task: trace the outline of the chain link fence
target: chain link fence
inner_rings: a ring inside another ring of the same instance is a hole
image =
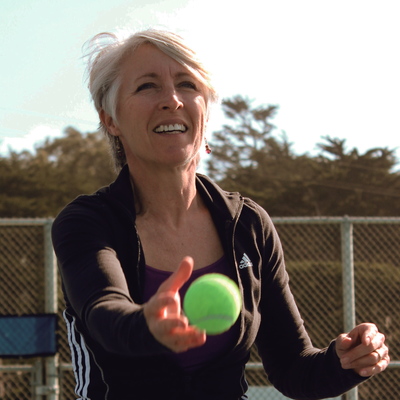
[[[400,397],[400,308],[400,218],[275,218],[274,222],[282,241],[293,292],[309,333],[316,347],[324,347],[341,332],[349,330],[356,323],[374,321],[386,334],[393,362],[387,370],[342,397],[348,400],[391,400]],[[0,315],[21,315],[57,312],[59,321],[57,333],[59,351],[56,357],[35,357],[14,359],[0,358],[0,400],[70,400],[75,398],[74,392],[75,382],[70,363],[70,355],[64,323],[62,319],[63,301],[60,280],[56,273],[55,261],[51,250],[50,235],[51,220],[0,220]],[[249,396],[251,400],[280,400],[287,399],[271,387],[261,365],[260,360],[255,349],[247,367],[247,378],[250,385]]]
[[[0,220],[0,318],[6,316],[26,316],[57,312],[57,302],[56,295],[58,288],[56,280],[57,275],[54,260],[50,234],[52,220]],[[56,371],[56,367],[58,363],[58,355],[50,357],[24,357],[0,358],[0,400],[23,400],[27,399],[42,400],[56,400],[58,395],[58,381]],[[1,331],[2,339],[7,332]],[[19,332],[14,332],[15,337]]]

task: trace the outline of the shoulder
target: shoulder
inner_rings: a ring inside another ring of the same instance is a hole
[[[243,206],[239,218],[238,218],[236,231],[242,241],[255,243],[257,247],[263,254],[269,258],[272,253],[277,254],[282,252],[280,239],[272,220],[266,210],[257,203],[251,199],[244,197],[243,200]]]
[[[261,206],[250,198],[244,197],[243,200],[243,206],[242,219],[245,219],[252,215],[253,220],[256,220],[262,230],[275,231],[274,225],[270,216],[266,210]]]
[[[53,222],[53,231],[56,231],[67,226],[70,228],[75,227],[91,226],[95,227],[101,224],[103,225],[109,219],[118,219],[119,216],[126,220],[127,214],[131,214],[133,210],[129,210],[129,205],[133,203],[133,196],[131,187],[129,181],[129,170],[124,168],[115,181],[108,186],[102,187],[93,194],[81,195],[74,199],[62,209]]]
[[[94,195],[83,195],[78,197],[69,203],[57,216],[54,220],[52,226],[52,239],[55,250],[58,250],[59,245],[67,242],[76,243],[85,243],[91,238],[93,239],[106,232],[106,228],[104,225],[106,212],[104,203],[100,200],[98,196]]]
[[[76,198],[64,207],[61,211],[56,217],[52,226],[56,226],[64,221],[73,220],[77,218],[87,219],[104,212],[105,204],[97,193],[90,195],[81,195]]]
[[[267,211],[252,199],[243,196],[238,192],[226,191],[223,189],[215,182],[205,175],[197,174],[198,188],[210,199],[209,206],[217,208],[219,213],[223,214],[224,212],[228,214],[232,221],[236,221],[248,230],[258,234],[263,233],[267,235],[271,234],[275,235],[275,230],[274,225]]]
[[[239,192],[230,192],[223,189],[220,186],[207,176],[201,174],[197,174],[197,179],[196,183],[197,189],[200,193],[203,199],[211,211],[214,211],[218,213],[220,217],[231,220],[236,219],[240,212],[243,205],[243,198]]]

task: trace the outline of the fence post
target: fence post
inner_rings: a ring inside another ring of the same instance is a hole
[[[52,220],[46,220],[44,227],[44,247],[45,261],[44,259],[45,267],[45,313],[53,313],[57,314],[58,309],[57,298],[58,300],[57,285],[57,267],[51,239],[51,232]],[[58,353],[55,356],[45,357],[46,384],[47,392],[46,394],[47,400],[59,400],[59,388],[58,365]]]
[[[354,328],[356,323],[355,298],[354,264],[353,243],[353,224],[347,215],[342,221],[341,226],[341,241],[342,263],[342,279],[343,301],[343,319],[344,331],[347,332]],[[348,392],[346,395],[347,400],[358,400],[358,391],[357,387]]]
[[[33,366],[33,373],[32,371],[33,377],[33,385],[34,389],[33,394],[33,400],[41,400],[42,398],[41,394],[40,393],[40,388],[43,387],[44,382],[43,381],[43,363],[41,359],[38,359]]]

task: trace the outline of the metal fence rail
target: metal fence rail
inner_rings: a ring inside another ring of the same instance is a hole
[[[360,322],[373,321],[386,333],[393,361],[387,371],[370,380],[345,395],[346,400],[390,400],[400,398],[400,279],[400,218],[344,218],[275,218],[274,222],[282,241],[287,267],[291,280],[291,287],[311,338],[316,346],[324,347],[341,332],[347,331]],[[59,313],[58,352],[56,357],[13,359],[0,359],[0,400],[69,400],[75,398],[73,392],[75,385],[64,324],[62,318],[63,300],[50,238],[52,219],[0,219],[0,315],[15,315],[49,313]],[[251,399],[281,400],[286,399],[270,386],[257,354],[254,350],[246,372],[251,389],[249,393]]]

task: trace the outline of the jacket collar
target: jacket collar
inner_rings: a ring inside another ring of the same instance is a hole
[[[227,192],[222,189],[208,177],[201,174],[196,174],[196,183],[197,189],[211,212],[215,212],[229,220],[234,220],[240,212],[243,204],[243,197],[237,192]]]
[[[243,198],[238,192],[228,192],[223,190],[207,176],[200,174],[196,174],[196,187],[210,211],[214,214],[229,220],[235,219],[241,210],[243,203]],[[133,215],[135,215],[134,206],[134,192],[132,188],[128,165],[125,165],[120,172],[116,180],[107,187],[100,189],[99,192],[107,195],[113,198],[113,200],[118,202],[126,208],[130,210]]]
[[[101,189],[97,191],[97,195],[98,194],[104,195],[111,200],[118,203],[127,209],[133,214],[135,215],[134,204],[134,196],[131,183],[128,165],[125,165],[120,172],[115,181],[108,186]]]

